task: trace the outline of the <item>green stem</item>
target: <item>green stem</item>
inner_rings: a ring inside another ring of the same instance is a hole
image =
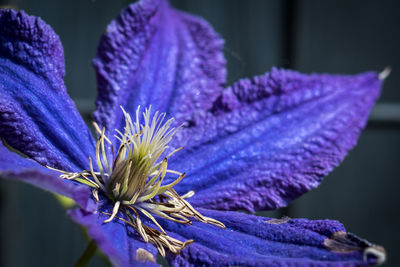
[[[75,264],[74,266],[77,267],[84,267],[88,264],[95,253],[97,249],[96,242],[95,244],[94,240],[91,240],[87,247],[81,256]]]

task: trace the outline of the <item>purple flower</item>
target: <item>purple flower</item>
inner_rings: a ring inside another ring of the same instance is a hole
[[[223,42],[204,20],[172,9],[165,0],[144,0],[127,7],[108,27],[100,42],[94,63],[98,84],[98,96],[94,116],[98,139],[94,138],[68,95],[63,81],[64,71],[63,49],[58,37],[48,25],[38,18],[11,10],[0,10],[0,134],[4,144],[0,146],[0,174],[5,178],[21,180],[74,199],[80,207],[69,212],[74,220],[88,229],[88,233],[116,266],[153,265],[157,250],[173,265],[355,266],[382,263],[385,257],[384,249],[346,232],[342,224],[332,220],[273,219],[229,211],[238,210],[255,211],[282,207],[319,184],[328,173],[343,160],[347,152],[354,146],[380,90],[382,77],[372,71],[353,76],[319,74],[305,75],[297,72],[274,68],[264,75],[242,80],[225,89],[225,60],[222,53]],[[141,112],[139,106],[148,107]]]

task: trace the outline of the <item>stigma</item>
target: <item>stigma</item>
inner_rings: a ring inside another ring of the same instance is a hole
[[[141,236],[145,242],[150,242],[154,244],[161,255],[165,257],[165,248],[174,253],[178,253],[195,240],[180,241],[169,236],[157,221],[157,218],[167,219],[178,223],[190,225],[193,219],[220,227],[225,228],[224,224],[216,220],[202,215],[191,206],[186,200],[194,195],[194,191],[190,191],[181,196],[172,188],[185,177],[185,173],[174,170],[168,168],[168,159],[184,147],[178,148],[167,154],[168,145],[181,126],[173,128],[174,118],[165,121],[165,113],[156,112],[151,117],[151,106],[141,113],[138,106],[134,119],[121,107],[124,116],[125,124],[123,131],[116,130],[116,140],[120,142],[118,149],[114,150],[114,145],[106,135],[104,126],[102,130],[96,123],[92,123],[98,135],[95,158],[89,157],[89,169],[76,173],[67,172],[49,167],[48,168],[61,172],[60,177],[82,183],[93,188],[92,192],[95,199],[99,202],[99,193],[108,198],[113,204],[112,213],[101,212],[109,217],[104,222],[104,224],[116,219],[123,221],[134,228]],[[146,218],[154,224],[156,229],[143,223],[141,218]],[[169,184],[164,183],[166,176],[174,177]],[[117,216],[121,212],[125,216]]]

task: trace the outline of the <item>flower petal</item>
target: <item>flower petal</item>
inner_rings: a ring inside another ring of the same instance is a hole
[[[66,170],[81,168],[86,165],[88,153],[94,152],[94,141],[88,129],[72,101],[68,95],[63,81],[64,71],[64,63],[62,47],[58,37],[51,28],[40,19],[26,14],[22,11],[18,12],[11,10],[0,10],[0,66],[0,137],[5,139],[9,145],[41,163]]]
[[[345,231],[342,224],[336,221],[324,220],[293,219],[285,218],[280,220],[243,214],[238,212],[217,211],[198,209],[202,214],[218,220],[225,224],[226,230],[214,226],[194,221],[192,225],[188,226],[169,221],[162,221],[163,228],[175,233],[175,237],[184,240],[193,239],[194,243],[189,246],[177,256],[170,255],[169,260],[172,266],[186,266],[190,265],[201,266],[207,265],[218,266],[361,266],[382,263],[385,259],[385,253],[382,247],[373,245]]]
[[[97,245],[107,256],[113,264],[115,266],[159,266],[152,261],[156,259],[157,250],[152,245],[144,243],[134,229],[120,220],[116,219],[108,223],[103,223],[109,216],[103,214],[99,212],[95,214],[87,212],[81,209],[70,210],[69,214],[73,219],[75,221],[88,229],[89,236],[94,239]],[[143,254],[148,256],[143,258]]]
[[[134,113],[138,105],[147,106],[152,105],[153,109],[181,119],[199,110],[210,108],[213,102],[222,90],[226,75],[225,66],[225,60],[222,52],[223,42],[206,21],[171,8],[166,0],[144,0],[131,5],[120,13],[118,18],[110,23],[99,44],[97,57],[93,60],[97,74],[98,88],[97,109],[94,115],[96,121],[111,131],[115,129],[123,129],[121,124],[123,117],[120,106],[124,107],[129,113]]]
[[[17,154],[10,151],[0,143],[0,177],[6,179],[23,181],[38,187],[42,189],[68,197],[72,199],[84,209],[92,211],[95,207],[93,202],[89,199],[90,193],[87,186],[79,185],[69,181],[61,179],[58,173],[50,170],[44,167],[32,160],[24,158]]]
[[[353,148],[362,129],[366,123],[369,112],[379,94],[381,82],[376,73],[366,73],[353,76],[317,74],[307,75],[292,71],[272,69],[271,73],[249,80],[245,78],[223,92],[216,102],[211,112],[199,114],[193,118],[191,127],[177,133],[175,147],[184,146],[186,148],[174,155],[169,162],[171,169],[186,172],[187,177],[175,187],[181,194],[194,189],[196,194],[191,201],[196,206],[218,209],[244,209],[250,211],[261,209],[273,209],[287,205],[291,201],[318,185],[327,174],[342,161],[348,151]]]

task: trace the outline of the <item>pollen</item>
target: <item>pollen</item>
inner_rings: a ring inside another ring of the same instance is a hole
[[[105,128],[101,129],[96,123],[92,123],[98,135],[96,146],[96,154],[94,159],[89,157],[89,170],[84,170],[78,173],[72,173],[48,167],[61,173],[60,177],[66,179],[73,180],[92,187],[93,196],[98,202],[100,194],[108,198],[113,204],[112,213],[101,212],[109,216],[103,223],[107,223],[115,219],[123,221],[137,231],[145,242],[150,242],[154,244],[161,255],[165,257],[165,248],[174,253],[178,253],[195,240],[189,240],[182,242],[169,236],[157,221],[158,218],[168,219],[177,223],[191,225],[193,219],[220,227],[225,228],[224,224],[216,220],[202,215],[191,206],[186,200],[194,195],[194,191],[190,191],[181,196],[172,188],[184,178],[186,173],[168,169],[168,159],[184,147],[178,148],[167,154],[168,144],[181,127],[173,128],[174,118],[165,121],[165,113],[156,112],[151,117],[151,108],[146,108],[144,112],[140,113],[140,106],[136,111],[135,121],[121,106],[125,120],[125,125],[123,132],[116,130],[116,138],[119,142],[118,150],[114,150],[114,145],[106,135]],[[147,218],[155,225],[157,229],[146,225],[142,222],[142,218]],[[163,183],[167,175],[174,178],[167,184]]]

